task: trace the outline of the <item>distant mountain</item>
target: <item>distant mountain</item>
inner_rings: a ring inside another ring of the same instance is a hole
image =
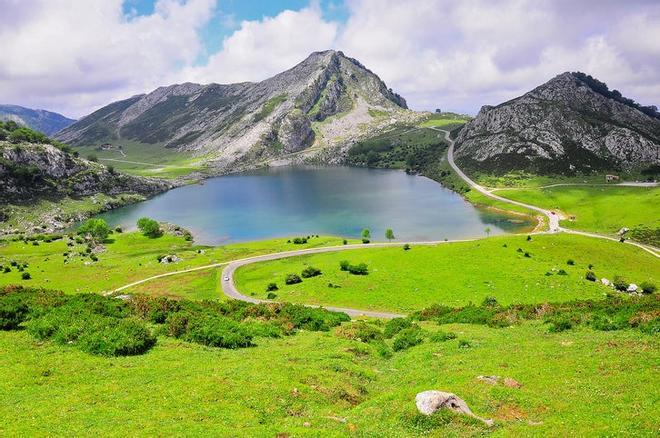
[[[87,116],[57,134],[56,138],[75,146],[96,146],[103,143],[120,143],[127,141],[148,144],[160,144],[165,147],[194,152],[205,157],[217,167],[225,168],[235,162],[255,162],[284,157],[300,151],[314,154],[334,146],[340,146],[357,138],[366,133],[405,118],[416,117],[406,106],[405,100],[390,89],[373,73],[356,60],[347,57],[340,51],[316,52],[291,69],[258,83],[240,83],[227,85],[187,83],[158,88],[153,92],[113,103]]]
[[[466,125],[457,138],[456,161],[468,169],[499,173],[521,169],[543,174],[554,173],[570,174],[579,171],[626,169],[660,164],[660,115],[655,107],[644,107],[624,97],[616,90],[610,91],[605,84],[585,74],[567,72],[556,77],[522,96],[494,107],[484,106],[475,119]]]
[[[48,135],[54,134],[64,128],[74,123],[75,119],[70,119],[60,114],[44,110],[27,108],[15,105],[0,105],[0,121],[14,121],[21,125],[25,126]]]

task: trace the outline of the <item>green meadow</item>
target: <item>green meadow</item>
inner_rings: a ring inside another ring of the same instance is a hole
[[[441,244],[433,246],[414,246],[406,252],[402,247],[372,248],[301,256],[246,265],[236,271],[235,279],[237,286],[242,293],[260,298],[267,297],[266,286],[273,281],[278,285],[277,300],[293,302],[398,312],[410,312],[434,303],[452,306],[464,305],[470,302],[479,303],[487,296],[493,296],[502,304],[519,303],[550,302],[600,298],[610,289],[597,282],[585,280],[586,271],[592,269],[597,277],[612,280],[617,274],[636,284],[646,281],[658,282],[660,278],[660,265],[655,257],[633,246],[576,235],[560,234],[556,235],[534,235],[529,242],[525,235],[499,236],[470,242]],[[301,283],[285,285],[285,277],[292,273],[300,274],[307,265],[322,270],[322,275],[304,279]],[[339,269],[342,259],[354,264],[367,263],[369,275],[355,275]]]

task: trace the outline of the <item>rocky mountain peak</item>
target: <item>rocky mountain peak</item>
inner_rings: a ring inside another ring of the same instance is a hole
[[[577,72],[565,72],[519,97],[493,107],[484,106],[479,113],[461,132],[457,140],[457,160],[465,166],[477,170],[499,172],[521,169],[542,173],[573,173],[579,171],[612,170],[658,164],[660,160],[660,119],[653,117],[653,107],[644,107],[624,97],[616,90],[609,90],[605,84],[586,74]]]

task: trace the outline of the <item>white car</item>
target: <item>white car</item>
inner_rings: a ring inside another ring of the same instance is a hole
[[[229,281],[229,276],[224,276],[224,281]]]

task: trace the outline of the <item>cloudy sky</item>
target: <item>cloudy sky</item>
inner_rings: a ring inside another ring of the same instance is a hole
[[[660,0],[280,0],[0,0],[0,40],[3,46],[0,67],[0,102],[52,110],[78,118],[115,100],[178,82],[217,82],[258,81],[286,69],[303,60],[310,52],[334,47],[361,61],[407,99],[412,109],[440,109],[475,114],[482,104],[495,104],[518,95],[564,71],[584,70],[643,104],[660,105]]]

